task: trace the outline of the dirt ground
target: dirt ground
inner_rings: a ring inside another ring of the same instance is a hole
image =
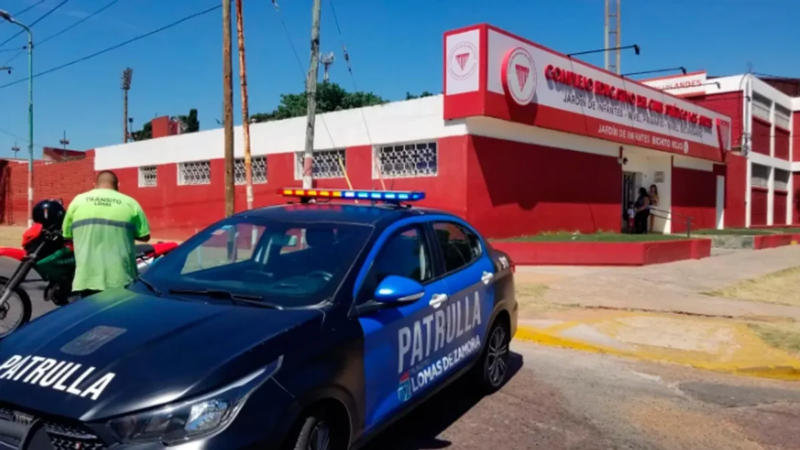
[[[760,302],[794,306],[800,306],[800,266],[799,266],[741,282],[720,290],[711,292],[710,295],[740,300]]]

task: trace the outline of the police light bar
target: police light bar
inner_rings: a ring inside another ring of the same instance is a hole
[[[425,192],[405,191],[380,191],[358,190],[318,189],[305,189],[285,188],[279,190],[279,193],[285,197],[316,198],[326,198],[375,201],[394,202],[401,202],[418,201],[425,198]]]

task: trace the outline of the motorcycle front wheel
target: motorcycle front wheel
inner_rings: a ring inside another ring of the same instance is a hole
[[[32,304],[29,296],[26,291],[17,285],[12,291],[6,303],[0,307],[0,339],[5,338],[21,326],[27,323],[31,320],[32,310]],[[3,294],[10,279],[4,277],[0,277],[0,295]]]

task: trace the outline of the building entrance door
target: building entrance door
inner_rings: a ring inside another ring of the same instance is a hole
[[[637,174],[634,172],[623,172],[622,195],[622,229],[625,230],[628,228],[628,216],[627,211],[629,203],[632,203],[636,201]]]

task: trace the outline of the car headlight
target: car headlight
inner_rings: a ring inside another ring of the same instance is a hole
[[[222,388],[191,400],[175,403],[147,411],[110,420],[107,424],[124,443],[133,443],[159,441],[169,444],[177,444],[215,434],[225,429],[233,420],[252,392],[276,373],[282,365],[283,355],[272,363]]]

